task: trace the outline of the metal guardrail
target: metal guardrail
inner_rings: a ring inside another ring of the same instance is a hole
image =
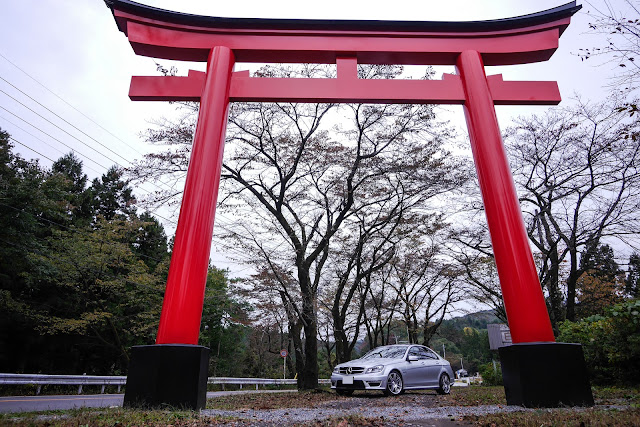
[[[37,385],[36,395],[40,394],[42,385],[78,385],[78,394],[82,394],[82,388],[86,385],[97,385],[101,386],[101,393],[104,393],[106,385],[116,385],[119,394],[122,386],[126,384],[126,376],[104,376],[82,375],[56,375],[34,374],[22,374],[0,373],[0,385],[26,385],[30,384]],[[244,385],[255,385],[257,390],[260,385],[296,385],[298,380],[292,379],[241,378],[223,377],[208,377],[208,384],[221,384],[224,391],[224,385],[229,384],[240,385],[241,390]],[[319,379],[318,382],[323,385],[330,384],[330,379]]]
[[[41,390],[42,385],[78,385],[78,394],[82,394],[82,388],[86,385],[101,385],[101,393],[104,393],[106,385],[116,385],[120,393],[121,386],[126,384],[126,376],[104,376],[82,375],[57,375],[35,374],[22,374],[0,373],[0,384],[13,385],[25,385],[32,384],[37,385],[36,394],[39,395]]]
[[[221,377],[208,377],[208,384],[221,384],[223,389],[225,384],[231,384],[240,385],[241,390],[243,385],[255,385],[257,390],[259,385],[297,385],[297,379],[276,379],[254,378],[243,378]],[[330,379],[319,379],[318,382],[321,385],[330,385]]]

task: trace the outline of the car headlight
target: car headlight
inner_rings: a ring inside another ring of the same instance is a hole
[[[379,373],[383,371],[384,367],[383,365],[378,365],[368,368],[367,369],[365,373],[367,374],[374,373]]]
[[[335,368],[334,366],[333,373],[339,373],[339,368],[337,365]]]

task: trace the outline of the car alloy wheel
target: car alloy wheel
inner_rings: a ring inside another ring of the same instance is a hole
[[[451,389],[451,383],[450,378],[447,373],[443,373],[440,378],[439,383],[439,388],[437,389],[437,393],[442,395],[449,394]]]
[[[396,396],[402,393],[403,389],[403,381],[400,373],[396,371],[392,371],[389,375],[387,379],[387,385],[385,391],[385,395],[391,395]]]

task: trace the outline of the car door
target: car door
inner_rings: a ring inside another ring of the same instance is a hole
[[[439,378],[442,367],[442,361],[431,349],[424,347],[421,348],[421,353],[424,354],[425,359],[423,360],[424,372],[424,386],[431,387],[438,386],[439,382]]]
[[[424,373],[422,372],[423,366],[423,362],[422,357],[419,346],[412,346],[409,350],[407,354],[407,361],[405,363],[405,368],[403,374],[403,379],[405,387],[415,387],[423,385],[424,377],[423,379]],[[412,356],[416,357],[419,359],[415,361],[409,361],[408,359]]]

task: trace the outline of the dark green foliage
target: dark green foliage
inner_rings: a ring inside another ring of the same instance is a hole
[[[210,266],[208,273],[200,336],[200,344],[209,347],[211,351],[209,374],[213,376],[231,376],[242,377],[244,366],[239,361],[245,358],[248,344],[250,329],[248,325],[247,312],[251,309],[248,304],[237,299],[230,288],[232,281],[228,277],[228,271]]]
[[[480,366],[479,372],[482,377],[483,381],[483,386],[494,386],[503,385],[502,373],[500,363],[496,363],[494,367],[493,361]]]
[[[629,262],[629,267],[626,278],[625,283],[625,290],[627,294],[634,298],[640,298],[640,257],[637,253],[633,253],[630,257]]]
[[[465,327],[469,327],[480,330],[481,329],[487,329],[487,324],[502,323],[496,315],[490,310],[489,310],[472,313],[464,316],[452,318],[444,321],[441,327],[445,327],[460,330],[464,329]]]
[[[605,316],[595,315],[577,322],[564,321],[560,326],[560,334],[558,338],[560,342],[573,342],[582,344],[592,381],[596,384],[606,384],[623,383],[638,384],[640,380],[640,300],[634,299],[617,305],[607,310]]]
[[[154,272],[159,263],[167,257],[168,248],[167,237],[163,227],[156,218],[146,211],[139,218],[139,226],[133,234],[133,239],[132,248],[135,254]]]
[[[608,245],[601,245],[591,244],[586,246],[581,255],[580,266],[580,270],[587,272],[591,270],[592,274],[607,281],[614,281],[621,271],[614,258],[614,250]]]
[[[95,187],[85,188],[88,179],[82,170],[82,163],[71,153],[54,162],[51,170],[44,169],[35,161],[27,161],[13,154],[8,135],[0,130],[0,372],[86,373],[107,374],[125,373],[128,362],[128,352],[131,345],[152,343],[155,337],[168,265],[167,240],[161,225],[150,215],[136,216],[130,189],[120,179],[120,172],[113,168],[99,180],[94,181]]]
[[[94,209],[96,216],[102,216],[108,220],[115,218],[116,216],[127,217],[135,213],[136,210],[135,205],[136,202],[132,194],[132,190],[126,182],[122,180],[123,171],[113,165],[100,179],[94,179],[92,185]]]
[[[582,272],[576,283],[578,292],[576,306],[576,313],[578,318],[584,318],[594,315],[603,315],[608,308],[623,301],[625,291],[624,274],[614,259],[614,251],[609,245],[588,244],[581,255],[580,270]]]
[[[444,343],[446,354],[446,359],[450,361],[454,371],[463,367],[472,375],[479,371],[481,366],[491,361],[493,356],[489,348],[487,324],[492,323],[501,323],[492,311],[482,311],[444,321],[438,332],[438,337],[432,340],[432,348],[442,355],[442,347]]]
[[[67,202],[66,211],[68,218],[65,220],[72,222],[84,221],[85,224],[89,222],[93,213],[92,202],[92,190],[85,188],[88,179],[82,170],[82,162],[72,152],[58,159],[52,166],[51,173],[53,179],[61,180],[60,187],[63,192],[62,198]]]
[[[64,155],[48,171],[35,162],[25,160],[13,154],[8,134],[0,131],[0,372],[91,374],[126,374],[131,346],[154,343],[169,264],[168,242],[163,226],[149,213],[137,215],[132,190],[122,178],[122,171],[113,167],[87,188],[87,177],[82,170],[82,163],[72,154]],[[252,329],[247,326],[248,305],[234,296],[227,271],[210,267],[203,314],[201,343],[212,349],[210,374],[221,376],[245,376],[246,368],[240,361],[245,360]],[[270,364],[269,374],[275,374],[282,358]]]
[[[489,347],[488,333],[486,329],[482,330],[478,330],[468,327],[466,327],[463,331],[461,343],[459,345],[461,353],[464,357],[464,365],[468,372],[473,373],[478,372],[481,364],[485,363],[493,358]]]

